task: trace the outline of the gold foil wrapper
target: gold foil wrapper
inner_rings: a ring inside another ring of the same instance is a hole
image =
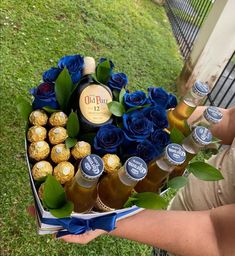
[[[40,180],[42,178],[47,176],[48,175],[53,173],[53,168],[51,164],[47,161],[39,161],[41,162],[38,162],[33,166],[32,171],[32,175],[35,181],[36,180]]]
[[[121,162],[120,159],[117,155],[113,154],[108,154],[104,155],[102,159],[104,163],[104,171],[107,173],[112,173],[116,171],[118,171],[121,166]]]
[[[38,195],[41,201],[42,199],[43,201],[43,196],[45,184],[43,183],[42,183],[39,188],[38,191]]]
[[[67,115],[63,112],[56,112],[52,114],[49,119],[49,124],[52,126],[59,126],[64,127],[66,124],[68,120],[68,119]]]
[[[31,113],[29,117],[29,120],[32,125],[45,126],[47,124],[48,118],[46,113],[44,112],[46,111],[40,110],[36,110],[32,112]]]
[[[50,152],[50,148],[47,142],[43,141],[40,141],[36,142],[32,142],[29,147],[29,157],[34,160],[39,161],[44,159],[47,158]]]
[[[62,184],[63,184],[69,181],[73,178],[74,174],[74,166],[69,162],[65,161],[60,163],[54,168],[54,175],[57,180]]]
[[[72,156],[77,160],[85,157],[86,156],[91,154],[91,145],[88,143],[84,141],[79,141],[73,148],[71,151]]]
[[[59,144],[64,142],[68,136],[67,131],[65,128],[61,127],[55,127],[51,129],[50,130],[48,134],[49,140],[51,144],[56,145],[54,144]]]
[[[51,158],[54,163],[59,163],[63,161],[67,161],[70,157],[70,150],[67,148],[66,148],[65,144],[60,144],[56,145],[52,148],[51,153]]]
[[[30,128],[29,129],[27,133],[27,137],[28,141],[33,142],[41,141],[45,140],[45,139],[47,135],[47,131],[44,127],[40,126],[33,126]]]

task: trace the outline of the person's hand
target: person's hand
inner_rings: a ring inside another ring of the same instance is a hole
[[[90,231],[89,231],[83,234],[77,235],[66,235],[59,238],[59,239],[69,243],[73,243],[86,244],[88,243],[99,236],[108,232],[105,231],[100,229],[96,229],[98,230]]]

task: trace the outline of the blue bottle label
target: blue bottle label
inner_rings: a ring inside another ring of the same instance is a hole
[[[126,171],[129,175],[132,178],[137,180],[141,180],[142,179],[146,176],[147,172],[147,166],[144,160],[138,157],[131,157],[126,161],[125,166]]]
[[[181,164],[185,161],[186,157],[186,153],[182,146],[181,145],[174,143],[170,143],[166,148],[166,152],[168,160],[173,164],[177,165]]]
[[[98,155],[92,154],[83,158],[81,162],[81,168],[83,173],[89,177],[93,178],[98,177],[101,175],[104,169],[104,166],[103,161]]]
[[[201,126],[197,126],[194,130],[194,137],[195,139],[203,144],[207,145],[207,144],[211,143],[212,138],[212,134],[211,134],[210,130],[205,127]]]

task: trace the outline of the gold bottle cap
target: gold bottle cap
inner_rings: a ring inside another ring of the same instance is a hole
[[[84,65],[83,72],[83,76],[85,75],[94,74],[95,72],[96,66],[95,59],[92,57],[87,57],[89,56],[85,57],[84,58]]]

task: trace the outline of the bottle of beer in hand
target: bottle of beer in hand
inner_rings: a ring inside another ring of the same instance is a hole
[[[145,177],[147,173],[147,166],[145,162],[141,158],[137,157],[130,157],[125,163],[118,171],[103,177],[98,185],[98,196],[96,204],[96,208],[97,208],[103,211],[109,211],[122,208],[128,198],[131,194],[133,189],[137,183],[139,181]]]
[[[135,185],[135,190],[138,192],[158,192],[159,189],[164,185],[164,181],[166,180],[170,173],[175,167],[176,166],[181,164],[185,161],[186,157],[186,155],[185,151],[181,145],[173,143],[170,143],[166,148],[164,154],[160,157],[151,161],[148,166],[148,171],[147,175],[144,179],[137,183],[136,187]]]
[[[212,134],[208,128],[202,126],[198,126],[196,127],[195,127],[190,135],[183,140],[182,146],[186,152],[186,159],[184,163],[180,165],[175,167],[175,169],[171,172],[170,177],[170,179],[175,177],[178,176],[182,176],[188,164],[197,153],[211,143],[212,139]]]
[[[83,72],[83,76],[81,80],[77,91],[75,97],[74,101],[75,103],[74,108],[77,109],[81,124],[82,128],[87,131],[92,131],[103,125],[107,124],[112,122],[112,114],[109,110],[107,104],[112,101],[112,93],[110,89],[105,85],[97,83],[93,78],[91,74],[95,74],[95,70],[96,66],[94,58],[90,57],[85,57],[84,60],[85,66]]]
[[[210,129],[210,127],[214,125],[219,123],[222,119],[223,118],[223,114],[221,112],[217,107],[210,106],[206,108],[201,116],[191,124],[191,128],[193,128],[197,126],[203,126],[209,129]]]
[[[82,213],[90,211],[93,207],[95,203],[97,196],[97,184],[99,177],[103,174],[104,167],[102,159],[98,155],[92,154],[83,158],[81,161],[77,172],[73,179],[67,183],[66,182],[65,189],[66,195],[69,200],[74,203],[74,211],[77,212]]]
[[[204,84],[199,81],[196,81],[189,92],[188,92],[174,109],[170,109],[167,113],[168,120],[169,124],[169,126],[168,130],[170,131],[175,127],[181,131],[184,135],[188,135],[189,131],[188,127],[187,129],[186,121],[188,118],[193,112],[197,106],[201,104],[202,101],[209,92],[209,88],[207,84]]]

